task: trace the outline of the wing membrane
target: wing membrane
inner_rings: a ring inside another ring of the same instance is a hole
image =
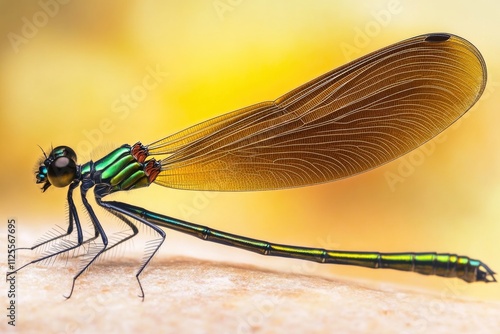
[[[474,46],[458,36],[438,34],[415,37],[379,50],[325,74],[295,89],[272,102],[264,102],[211,119],[149,145],[150,154],[169,154],[161,161],[162,171],[154,182],[161,185],[180,189],[234,191],[275,189],[302,186],[335,180],[354,175],[379,166],[405,154],[439,134],[467,111],[482,94],[486,81],[486,68],[483,58]]]

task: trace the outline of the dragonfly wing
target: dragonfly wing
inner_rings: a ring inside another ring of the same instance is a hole
[[[440,133],[465,113],[480,98],[486,83],[486,68],[483,58],[474,46],[460,37],[446,34],[432,34],[412,38],[374,52],[323,75],[301,86],[272,102],[265,102],[226,114],[194,126],[149,146],[151,154],[170,154],[162,160],[162,170],[155,182],[161,185],[181,189],[230,191],[275,189],[302,186],[340,179],[372,169],[408,153]]]
[[[205,141],[219,131],[229,128],[236,129],[238,124],[245,126],[254,122],[258,122],[264,117],[273,117],[269,115],[269,111],[274,106],[274,102],[264,102],[218,116],[188,128],[175,134],[164,138],[148,145],[149,153],[153,155],[171,154],[182,148],[186,148],[186,146],[202,145],[200,142]]]

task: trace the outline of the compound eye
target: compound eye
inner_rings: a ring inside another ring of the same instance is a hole
[[[56,187],[64,187],[68,185],[76,178],[77,170],[75,161],[65,156],[61,156],[52,161],[48,167],[48,178],[50,183]]]
[[[41,165],[43,166],[40,166],[38,171],[36,174],[36,179],[37,179],[36,183],[43,183],[47,181],[47,175],[48,171],[45,165]]]

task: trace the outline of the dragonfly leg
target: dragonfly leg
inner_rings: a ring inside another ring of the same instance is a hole
[[[71,184],[68,191],[67,200],[69,208],[69,222],[70,226],[74,222],[77,232],[77,240],[76,244],[67,246],[63,245],[63,249],[57,250],[55,252],[48,254],[30,262],[11,272],[7,272],[7,276],[16,273],[22,269],[32,264],[40,262],[75,249],[79,247],[90,240],[83,240],[83,234],[78,214],[72,196],[73,190],[79,185],[76,182]],[[61,235],[39,244],[30,249],[34,249],[38,247],[51,241],[54,241],[68,235],[72,232],[72,227],[67,230],[71,232],[69,233]]]
[[[132,234],[126,236],[120,239],[116,242],[106,248],[105,252],[107,252],[115,247],[136,236],[139,232],[137,226],[129,219],[123,215],[113,210],[109,210],[107,207],[103,207],[99,201],[96,202],[107,211],[115,216],[126,224],[131,230]],[[109,190],[107,185],[101,186],[103,185],[96,185],[94,189],[94,193],[97,200],[98,197],[99,199],[109,194]]]
[[[17,248],[14,250],[34,250],[42,246],[52,242],[70,235],[73,231],[74,223],[74,214],[70,204],[69,214],[69,218],[68,227],[65,233],[43,240],[37,243],[31,247],[23,247]],[[73,203],[72,197],[72,193],[77,184],[76,185],[72,187],[70,186],[68,190],[67,198],[67,202],[69,203]],[[78,223],[77,228],[78,229],[81,234],[81,227]]]
[[[159,234],[161,238],[154,241],[148,245],[144,259],[139,269],[136,274],[136,278],[140,288],[141,294],[138,296],[144,300],[145,294],[139,277],[146,267],[151,261],[155,254],[156,254],[166,238],[166,233],[160,228],[144,219],[118,207],[115,206],[109,202],[101,200],[101,196],[96,195],[96,202],[101,206],[107,210],[127,216],[128,216],[140,222],[149,227]],[[112,202],[115,203],[121,203],[119,202]]]
[[[107,252],[126,241],[131,239],[137,235],[138,235],[139,231],[136,225],[130,220],[122,215],[110,210],[106,210],[125,223],[132,230],[132,234],[126,236],[120,239],[116,242],[111,245],[108,245],[108,246],[104,252]]]
[[[86,184],[85,180],[81,187],[81,195],[82,201],[89,215],[95,230],[95,238],[97,238],[100,234],[103,246],[95,255],[90,254],[91,260],[84,264],[79,271],[73,278],[72,286],[69,295],[63,297],[69,299],[73,293],[76,281],[90,266],[106,249],[108,244],[108,239],[106,234],[104,230],[87,199],[86,194],[89,188],[93,186],[93,183]]]

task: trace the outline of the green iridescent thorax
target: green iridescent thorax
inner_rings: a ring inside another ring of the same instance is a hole
[[[93,168],[93,178],[96,183],[103,183],[111,186],[111,192],[122,190],[126,190],[149,186],[154,180],[160,171],[160,165],[153,159],[144,161],[147,156],[147,149],[138,142],[132,146],[128,145],[124,145],[116,149],[109,154],[94,163],[90,162],[81,166],[81,171],[82,175],[91,173]]]

